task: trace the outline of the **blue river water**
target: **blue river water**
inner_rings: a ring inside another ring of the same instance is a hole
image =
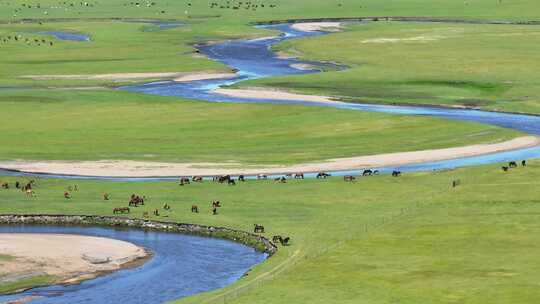
[[[152,258],[140,267],[123,270],[76,285],[58,285],[33,289],[19,294],[0,296],[0,303],[31,296],[39,297],[30,303],[42,304],[51,303],[57,304],[88,303],[110,304],[127,303],[138,304],[161,303],[199,293],[224,287],[236,281],[253,266],[264,261],[267,255],[245,246],[230,241],[172,233],[136,230],[80,227],[30,226],[0,226],[0,233],[52,233],[85,235],[111,238],[130,242],[148,249],[153,253]]]
[[[348,110],[386,113],[400,115],[411,115],[426,116],[488,124],[518,130],[534,135],[540,135],[540,116],[492,112],[468,109],[458,109],[431,107],[382,105],[349,103],[322,103],[303,101],[279,101],[263,99],[248,99],[231,97],[214,93],[211,91],[221,86],[234,84],[245,80],[284,75],[315,73],[319,72],[329,64],[321,64],[319,68],[317,62],[307,62],[292,58],[284,59],[277,56],[271,49],[272,45],[285,40],[324,35],[322,32],[304,32],[293,29],[290,24],[278,24],[259,27],[281,32],[281,35],[265,39],[243,40],[235,40],[217,44],[204,45],[199,47],[200,51],[211,59],[221,62],[237,70],[238,77],[224,80],[208,80],[180,83],[172,81],[166,81],[123,87],[118,89],[149,94],[168,96],[176,96],[196,100],[211,102],[284,104],[337,108]],[[414,171],[426,171],[447,169],[468,166],[504,162],[515,160],[540,158],[540,146],[536,147],[487,155],[393,167],[376,168],[382,173],[398,170],[405,172]],[[89,177],[26,173],[9,171],[0,169],[0,175],[35,176],[56,178],[114,180],[127,181],[146,181],[173,180],[177,177],[134,178],[126,177]],[[312,70],[296,69],[294,65],[306,63],[315,66]],[[363,170],[346,170],[332,173],[338,175],[357,174]],[[315,173],[308,173],[305,177],[314,177]],[[332,65],[336,69],[345,68],[338,65]]]
[[[49,35],[61,40],[77,41],[81,42],[85,42],[90,41],[90,37],[88,35],[77,33],[73,33],[57,31],[51,31],[47,32],[40,32],[40,34]]]

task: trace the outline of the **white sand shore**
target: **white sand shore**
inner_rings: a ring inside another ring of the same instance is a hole
[[[288,173],[349,170],[402,165],[482,155],[531,147],[540,145],[540,138],[533,136],[526,136],[499,143],[474,145],[452,148],[383,154],[332,159],[324,161],[286,166],[253,166],[247,167],[237,163],[167,163],[136,161],[118,160],[86,161],[4,161],[0,162],[0,168],[11,169],[30,172],[92,176],[133,177],[180,176],[209,176],[230,174],[231,175],[283,174]]]
[[[219,88],[213,91],[219,94],[234,97],[243,98],[262,99],[266,99],[288,101],[300,101],[323,102],[330,102],[334,103],[338,102],[326,96],[298,94],[264,88],[235,89],[229,89]]]
[[[342,24],[339,22],[305,22],[303,23],[294,23],[292,26],[293,29],[300,31],[310,32],[317,31],[336,31],[341,29]]]
[[[196,72],[166,72],[144,73],[122,73],[100,74],[72,75],[32,75],[20,76],[20,78],[26,78],[36,80],[92,80],[115,81],[136,81],[152,79],[174,79],[178,81],[185,81],[235,77],[237,75],[233,73],[226,73],[218,71],[198,71]]]
[[[21,274],[27,275],[32,273],[53,275],[58,279],[58,283],[69,283],[92,278],[104,272],[116,271],[126,264],[145,257],[147,253],[144,249],[127,242],[107,238],[72,235],[46,234],[0,233],[0,254],[12,256],[16,259],[2,262],[1,271],[12,277]]]

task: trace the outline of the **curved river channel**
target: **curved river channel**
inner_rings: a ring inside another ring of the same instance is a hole
[[[124,303],[141,304],[166,302],[199,293],[224,287],[236,281],[253,266],[264,261],[267,255],[245,246],[230,241],[172,233],[125,229],[92,228],[86,227],[23,226],[0,226],[0,233],[56,233],[106,237],[130,242],[148,249],[153,252],[153,257],[142,266],[132,269],[126,269],[75,285],[62,286],[58,285],[33,289],[19,294],[0,296],[0,304],[29,296],[37,297],[30,303],[52,303],[56,304],[89,303],[112,304]]]
[[[301,64],[321,65],[320,63],[280,58],[271,50],[271,46],[285,40],[302,38],[312,36],[325,35],[321,32],[304,32],[293,29],[289,24],[259,26],[262,28],[280,31],[281,35],[266,39],[240,40],[230,41],[218,44],[200,46],[200,51],[211,59],[219,61],[239,71],[237,78],[223,80],[209,80],[180,83],[172,81],[164,81],[140,85],[123,87],[119,89],[150,94],[169,96],[177,96],[195,100],[212,102],[255,103],[290,104],[312,106],[327,107],[350,110],[388,113],[399,115],[418,115],[481,123],[514,129],[535,135],[540,135],[540,116],[520,114],[500,113],[466,109],[454,109],[431,107],[379,105],[346,103],[336,103],[332,104],[303,101],[280,101],[260,99],[248,99],[231,97],[214,93],[211,91],[221,86],[234,84],[245,80],[284,75],[316,73],[320,69],[308,70],[295,69],[292,65]],[[540,146],[530,148],[479,156],[385,168],[374,168],[383,173],[397,169],[404,172],[449,169],[459,167],[534,158],[540,157]],[[138,181],[173,180],[177,177],[165,177],[147,178],[87,177],[49,174],[34,174],[0,170],[0,175],[26,175],[56,178]],[[358,174],[360,170],[333,172],[333,175]],[[312,177],[316,174],[306,174],[306,177]],[[339,65],[333,68],[344,68]]]

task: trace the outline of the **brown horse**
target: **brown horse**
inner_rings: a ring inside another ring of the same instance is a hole
[[[349,176],[344,176],[343,178],[345,182],[354,182],[356,179],[356,177],[348,175]]]
[[[304,174],[302,173],[296,173],[295,175],[294,173],[294,178],[297,179],[304,179]]]
[[[199,213],[198,206],[196,205],[192,205],[191,210],[192,213]]]
[[[117,208],[114,208],[113,210],[113,214],[122,213],[120,214],[126,213],[130,213],[130,208],[128,207],[121,207]]]

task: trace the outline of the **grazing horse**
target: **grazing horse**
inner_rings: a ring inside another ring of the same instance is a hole
[[[169,206],[166,202],[163,206],[163,209],[168,211],[171,210],[170,204]]]
[[[267,179],[268,178],[267,175],[263,174],[259,174],[258,176],[257,174],[257,179]]]
[[[350,176],[344,176],[343,178],[345,182],[354,182],[356,179],[356,177],[352,176],[348,175]]]
[[[508,167],[511,168],[516,168],[518,166],[516,162],[515,161],[511,161],[510,163],[509,161]]]
[[[507,172],[509,169],[510,168],[506,166],[502,166],[501,169],[505,172]]]
[[[231,176],[229,175],[226,175],[222,176],[218,177],[218,178],[217,182],[220,183],[225,183],[225,182],[229,183],[231,180]]]
[[[69,192],[64,192],[64,198],[67,199],[71,199],[71,196]]]
[[[319,172],[316,177],[318,179],[322,178],[325,179],[331,176],[330,174],[323,172]]]
[[[20,188],[20,184],[19,181],[16,181],[15,186],[16,189],[19,189]]]
[[[245,176],[243,175],[239,175],[238,180],[242,182],[245,182]]]
[[[298,173],[294,174],[294,179],[304,179],[304,174],[302,173]]]
[[[199,176],[194,176],[192,179],[193,182],[203,182],[203,177]]]
[[[129,202],[129,206],[139,207],[137,206],[141,205],[144,205],[144,197],[145,196],[141,197],[137,195],[133,194],[132,195]]]
[[[191,210],[192,213],[199,213],[198,206],[196,205],[192,205]]]
[[[182,186],[186,184],[190,184],[190,179],[185,177],[181,177],[183,178],[180,178],[179,185]]]
[[[522,162],[521,163],[524,168],[527,164],[526,165],[526,160],[522,160]]]
[[[286,183],[286,179],[287,180],[285,176],[281,176],[283,177],[275,178],[274,181],[282,183]]]
[[[373,171],[369,169],[365,170],[364,170],[362,175],[365,176],[369,176],[373,175]]]
[[[401,171],[396,171],[395,169],[392,173],[393,178],[394,177],[398,177],[401,176],[402,172],[401,174]]]
[[[113,210],[113,214],[122,213],[120,214],[126,213],[130,213],[130,208],[128,207],[122,207],[118,208],[114,208]]]
[[[275,235],[277,236],[273,236],[272,241],[273,243],[277,243],[278,242],[283,246],[287,246],[289,245],[290,237],[283,237],[279,235]]]
[[[9,183],[7,182],[3,182],[5,183],[2,183],[1,187],[4,189],[9,189]]]
[[[159,210],[157,209],[156,208],[153,212],[153,213],[155,216],[159,216]]]
[[[236,184],[235,180],[231,178],[231,179],[228,180],[228,185],[230,185],[235,186]]]
[[[254,224],[254,233],[264,233],[264,229],[265,230],[264,226],[256,224]]]

